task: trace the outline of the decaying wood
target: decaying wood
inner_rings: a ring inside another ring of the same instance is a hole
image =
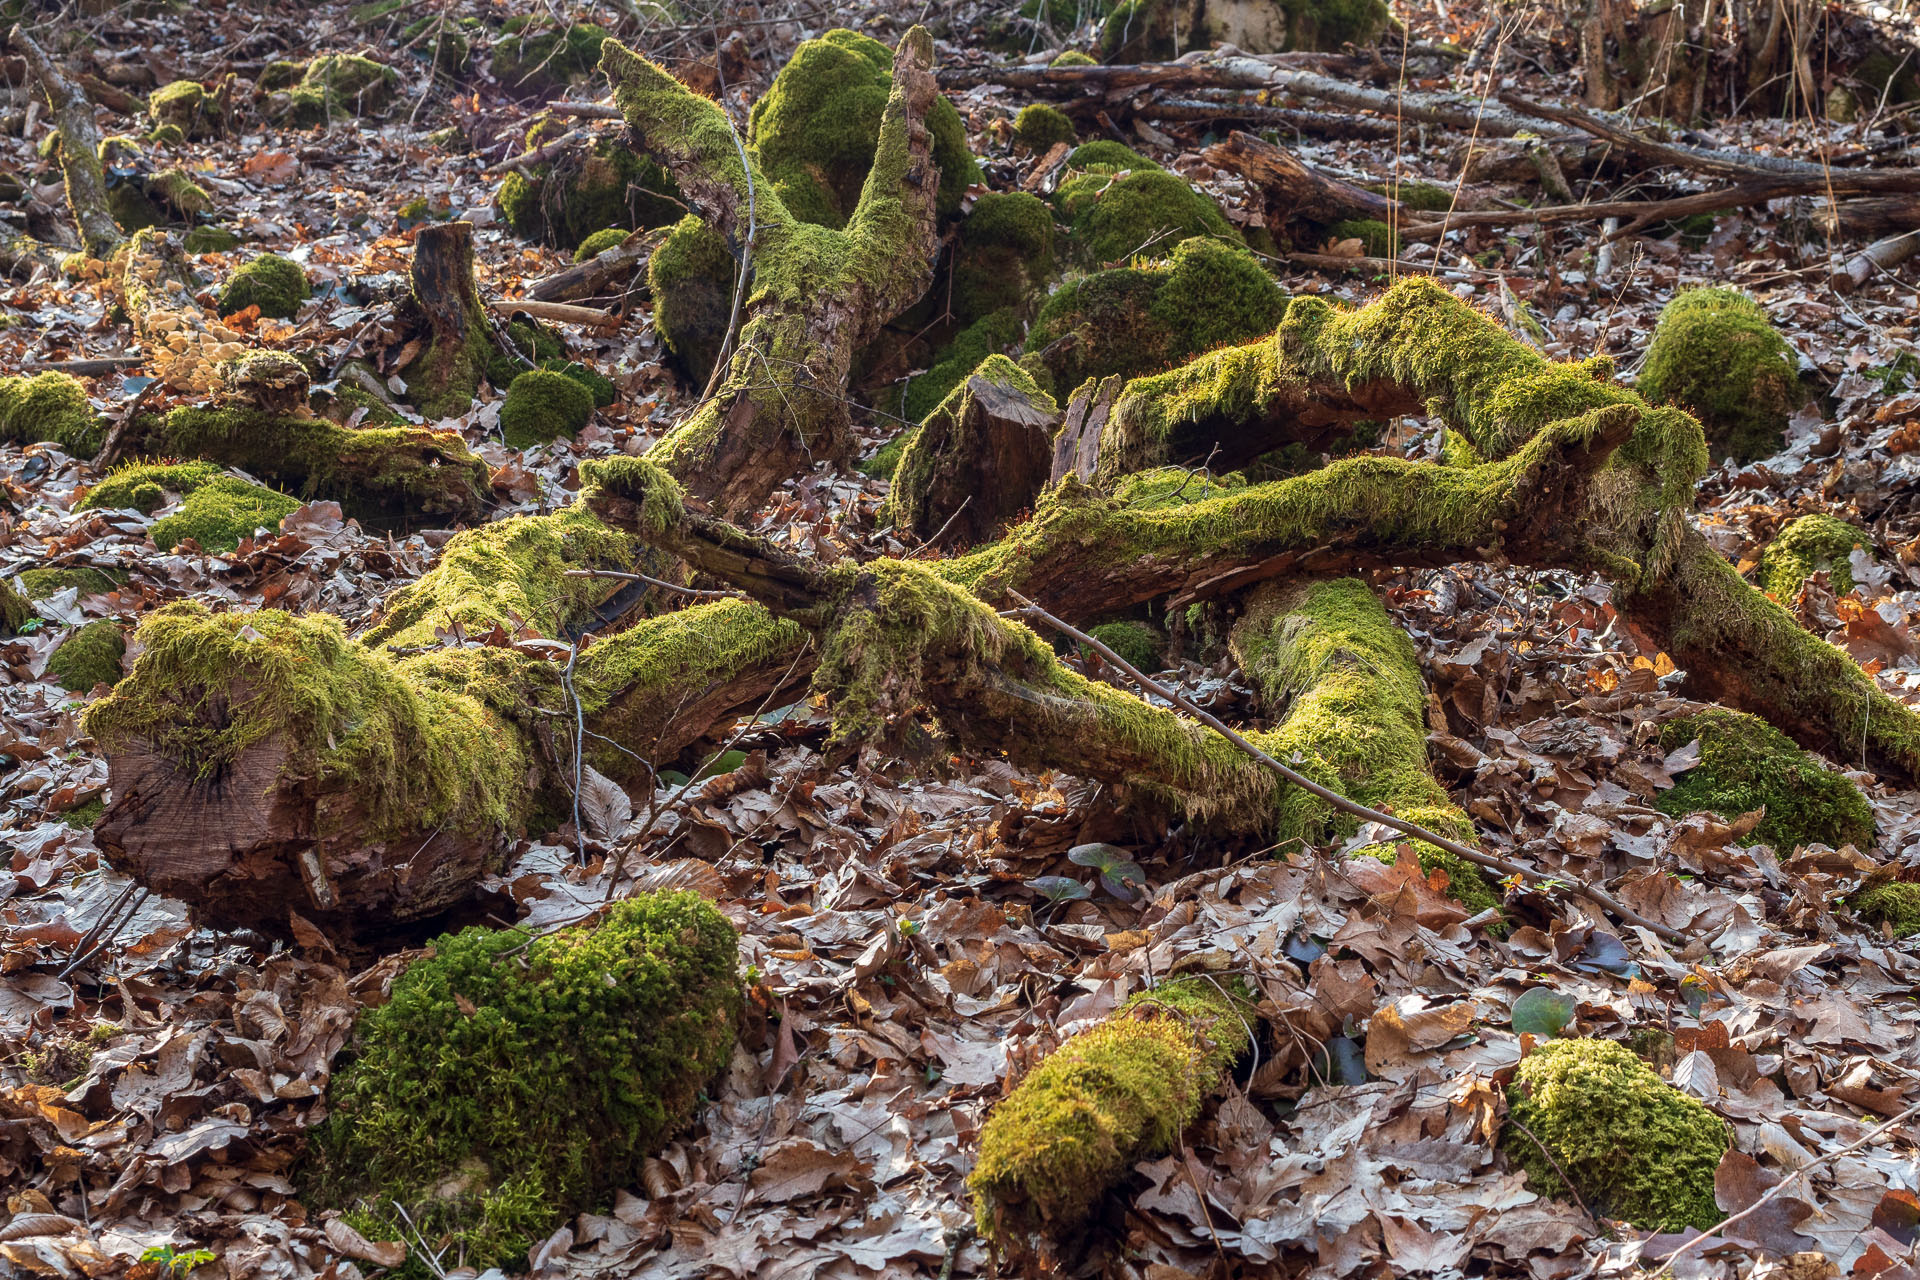
[[[1281,147],[1241,131],[1234,131],[1226,141],[1209,146],[1203,154],[1209,164],[1238,173],[1261,190],[1267,227],[1272,230],[1294,220],[1324,224],[1346,219],[1406,220],[1408,212],[1398,201],[1318,171]]]
[[[622,294],[644,280],[648,261],[668,232],[663,228],[634,236],[586,261],[532,283],[527,290],[529,298],[542,302],[575,302],[612,293]]]
[[[110,212],[102,165],[99,159],[102,137],[95,119],[92,102],[59,69],[23,26],[15,25],[10,32],[9,42],[24,55],[45,97],[60,138],[60,161],[65,180],[70,210],[79,231],[83,248],[92,257],[106,259],[124,239]]]
[[[1015,516],[1029,508],[1048,479],[1052,435],[1060,420],[1049,399],[1032,396],[984,367],[965,380],[957,402],[950,400],[924,422],[895,476],[889,506],[900,526],[931,547],[971,546],[998,536]]]
[[[1880,239],[1839,264],[1829,277],[1829,283],[1838,292],[1849,293],[1866,284],[1877,272],[1888,271],[1920,253],[1920,231],[1911,230]]]

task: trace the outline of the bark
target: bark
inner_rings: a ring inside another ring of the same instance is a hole
[[[409,398],[430,418],[447,418],[467,410],[490,367],[529,368],[531,363],[496,337],[475,279],[471,222],[456,221],[422,226],[417,233],[411,273],[411,317],[423,331],[424,347],[407,374]]]
[[[846,388],[854,356],[893,317],[917,301],[930,283],[937,246],[934,203],[939,182],[925,116],[937,91],[931,70],[932,40],[917,27],[902,38],[893,63],[893,90],[883,114],[875,161],[858,204],[842,231],[802,223],[785,209],[736,136],[720,106],[691,92],[662,68],[611,41],[602,57],[634,146],[670,169],[688,203],[739,247],[753,275],[732,357],[705,406],[661,441],[654,452],[697,496],[727,513],[742,514],[759,506],[776,487],[821,458],[847,459],[852,449]]]
[[[1837,265],[1829,279],[1830,284],[1837,292],[1848,294],[1864,285],[1878,272],[1888,271],[1920,253],[1920,231],[1909,230],[1876,241]]]
[[[1209,164],[1238,173],[1261,190],[1266,227],[1273,231],[1294,220],[1323,225],[1345,219],[1407,220],[1409,212],[1397,201],[1322,173],[1282,148],[1237,130],[1225,142],[1212,145],[1203,154]]]
[[[1060,415],[1050,397],[1036,391],[1014,364],[1000,356],[985,363],[919,427],[904,450],[893,478],[887,511],[896,524],[930,547],[970,546],[996,538],[1017,515],[1029,509],[1048,479],[1052,436]]]
[[[572,302],[613,293],[624,297],[628,290],[644,281],[648,260],[666,235],[666,228],[662,228],[628,240],[583,263],[535,282],[528,288],[528,297],[540,302]]]
[[[58,68],[22,26],[15,25],[10,33],[9,42],[24,55],[47,101],[60,141],[60,160],[71,210],[85,253],[94,258],[108,259],[124,239],[110,212],[103,170],[99,157],[101,136],[90,100]]]

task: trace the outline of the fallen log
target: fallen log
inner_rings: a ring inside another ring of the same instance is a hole
[[[1267,227],[1272,230],[1296,220],[1321,225],[1346,219],[1407,220],[1411,213],[1398,201],[1320,172],[1283,148],[1237,130],[1226,141],[1209,146],[1202,154],[1209,164],[1240,174],[1260,190]]]
[[[100,151],[102,138],[94,116],[94,108],[84,93],[64,75],[21,25],[13,26],[8,41],[23,54],[42,90],[60,139],[59,160],[65,180],[70,210],[80,235],[82,247],[89,256],[106,260],[125,239],[110,212]]]

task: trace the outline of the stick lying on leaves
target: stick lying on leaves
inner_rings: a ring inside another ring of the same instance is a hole
[[[1353,801],[1275,759],[1184,695],[1151,679],[1104,644],[1047,611],[1011,589],[1008,594],[1023,607],[1003,612],[1002,616],[1037,619],[1093,650],[1149,693],[1165,700],[1224,736],[1234,746],[1289,783],[1362,820],[1376,822],[1482,866],[1536,883],[1545,883],[1554,878],[1464,844],[1390,814]],[[1678,931],[1640,915],[1600,889],[1575,881],[1563,881],[1573,890],[1627,923],[1649,930],[1665,940],[1683,945],[1689,940]]]

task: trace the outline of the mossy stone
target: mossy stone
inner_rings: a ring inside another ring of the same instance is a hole
[[[1743,292],[1725,288],[1701,288],[1678,293],[1663,309],[1639,376],[1638,390],[1649,402],[1675,404],[1696,416],[1716,454],[1746,463],[1770,455],[1782,448],[1788,417],[1806,399],[1797,379],[1798,364],[1793,350],[1770,325],[1763,309]]]
[[[954,319],[964,326],[1003,308],[1024,308],[1053,271],[1055,230],[1051,209],[1039,198],[1026,192],[990,192],[979,197],[960,228],[954,261],[949,299]]]
[[[1137,256],[1163,257],[1170,246],[1188,238],[1204,236],[1237,246],[1243,244],[1243,237],[1229,225],[1216,203],[1178,175],[1159,169],[1135,169],[1119,174],[1096,169],[1065,180],[1055,194],[1055,205],[1072,225],[1074,246],[1078,254],[1093,266],[1123,265]]]
[[[870,37],[842,28],[801,43],[751,112],[750,139],[758,163],[788,210],[798,219],[839,230],[858,202],[877,145],[882,114],[890,93],[893,51]],[[953,104],[937,94],[926,118],[941,182],[935,207],[944,218],[957,212],[967,188],[981,177],[968,148],[966,131]]]
[[[1121,620],[1098,625],[1090,629],[1088,634],[1110,648],[1124,660],[1142,672],[1151,673],[1158,670],[1165,652],[1166,642],[1164,635],[1148,623],[1136,620]]]
[[[1038,155],[1044,155],[1059,143],[1072,143],[1076,137],[1076,130],[1070,118],[1059,109],[1043,103],[1034,103],[1023,107],[1016,117],[1014,127],[1014,141]]]
[[[217,554],[233,550],[241,540],[264,528],[270,535],[279,529],[280,521],[301,507],[299,498],[230,476],[221,475],[190,487],[179,510],[155,522],[148,531],[152,540],[162,551],[171,551],[184,540],[192,539],[202,551]]]
[[[1826,570],[1831,587],[1837,595],[1847,595],[1854,587],[1850,556],[1856,546],[1871,547],[1871,538],[1863,530],[1822,512],[1800,517],[1786,526],[1761,555],[1758,580],[1764,591],[1781,601],[1791,603],[1807,578],[1817,572]]]
[[[1670,752],[1696,740],[1700,743],[1700,761],[1655,801],[1661,811],[1677,817],[1705,809],[1729,820],[1764,806],[1767,812],[1754,835],[1785,854],[1807,843],[1871,848],[1875,827],[1871,808],[1852,780],[1824,766],[1779,731],[1757,717],[1722,709],[1713,709],[1671,721],[1661,730],[1661,746]]]
[[[301,87],[324,94],[329,104],[347,113],[358,116],[375,115],[385,110],[397,95],[400,79],[396,71],[368,58],[350,54],[327,54],[310,61],[302,77]]]
[[[111,620],[102,619],[85,624],[61,642],[48,659],[45,673],[63,688],[71,692],[85,693],[102,684],[112,686],[120,680],[122,673],[121,663],[126,650],[126,641],[119,624]]]
[[[36,615],[29,600],[4,579],[0,579],[0,636],[12,636],[18,634]]]
[[[696,382],[704,383],[710,376],[731,317],[736,264],[723,235],[697,216],[689,215],[676,223],[664,242],[650,256],[647,279],[654,302],[653,323],[663,342]]]
[[[189,229],[184,235],[182,243],[185,251],[194,255],[225,252],[237,247],[241,241],[239,236],[228,228],[217,226],[199,226]]]
[[[1724,1218],[1714,1199],[1714,1172],[1731,1143],[1725,1124],[1702,1104],[1666,1082],[1625,1046],[1604,1040],[1564,1039],[1538,1046],[1522,1060],[1507,1090],[1511,1121],[1501,1130],[1500,1147],[1526,1172],[1530,1189],[1545,1197],[1565,1198],[1568,1181],[1597,1213],[1649,1230],[1679,1232],[1689,1227],[1706,1230]]]
[[[259,91],[266,92],[289,89],[300,82],[306,73],[306,63],[284,60],[275,60],[264,67],[256,80],[256,86]]]
[[[1063,391],[1087,379],[1115,375],[1129,378],[1175,366],[1216,347],[1249,342],[1273,332],[1287,306],[1287,295],[1249,254],[1213,240],[1195,238],[1179,243],[1164,263],[1110,269],[1072,280],[1055,292],[1042,309],[1027,339],[1028,350],[1038,353]]]
[[[154,147],[177,146],[188,140],[187,134],[177,125],[169,123],[154,127],[145,137],[146,142]]]
[[[573,260],[577,263],[583,263],[596,257],[600,254],[621,244],[629,233],[626,229],[618,227],[607,227],[593,233],[580,242],[573,255]]]
[[[1123,144],[1109,139],[1096,139],[1077,147],[1068,154],[1069,168],[1083,170],[1102,168],[1112,171],[1145,169],[1157,170],[1163,167]]]
[[[156,89],[148,98],[148,116],[155,127],[173,126],[189,137],[206,135],[211,132],[211,99],[199,83],[187,80],[176,80]]]
[[[662,225],[683,215],[677,187],[662,167],[610,137],[532,168],[529,173],[509,172],[495,196],[501,215],[516,234],[529,240],[571,250],[593,235],[612,229],[628,230]]]
[[[218,305],[222,315],[230,315],[256,305],[261,315],[276,318],[292,318],[309,295],[310,289],[305,273],[298,264],[276,254],[264,253],[239,268],[230,278],[219,294]]]
[[[574,435],[587,424],[595,408],[593,393],[587,387],[562,373],[537,369],[522,373],[513,379],[500,413],[500,421],[507,445],[523,448]]]
[[[395,981],[389,1002],[360,1015],[348,1059],[328,1088],[331,1117],[315,1134],[304,1179],[312,1203],[346,1209],[373,1239],[400,1238],[403,1225],[392,1205],[406,1205],[414,1227],[474,1267],[522,1270],[528,1249],[579,1212],[605,1210],[617,1190],[638,1183],[643,1162],[692,1117],[707,1084],[729,1062],[742,1000],[735,930],[714,907],[692,892],[644,894],[611,905],[598,925],[576,926],[532,939],[522,930],[469,929],[440,938]]]
[[[1856,915],[1873,924],[1886,926],[1895,938],[1906,938],[1920,933],[1920,883],[1904,882],[1891,882],[1872,887],[1850,896],[1846,903]]]
[[[19,375],[0,377],[0,439],[22,444],[52,442],[74,456],[89,457],[98,452],[104,440],[104,425],[90,404],[84,387],[68,373],[50,370],[30,377]]]
[[[610,379],[575,361],[557,357],[541,360],[540,369],[559,373],[571,379],[589,391],[595,408],[605,408],[613,404],[617,397],[616,388]]]

